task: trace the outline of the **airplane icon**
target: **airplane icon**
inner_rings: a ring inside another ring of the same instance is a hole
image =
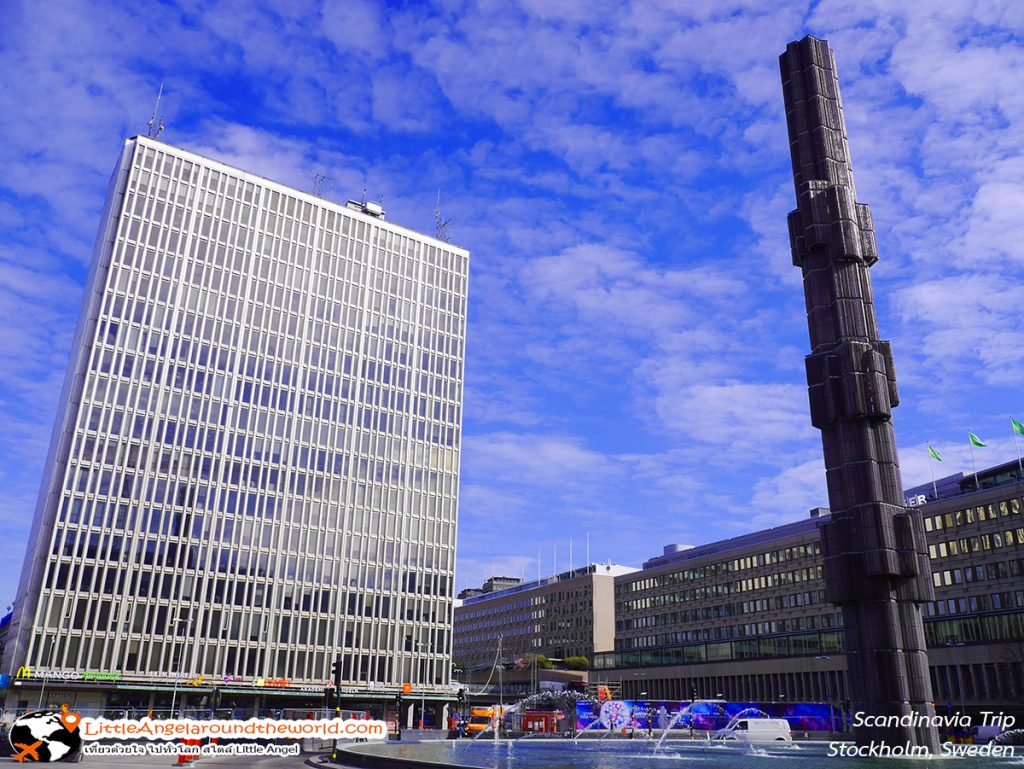
[[[16,754],[11,754],[18,762],[22,762],[29,760],[39,761],[38,749],[42,746],[42,741],[37,741],[29,745],[15,743],[14,747],[21,750]]]

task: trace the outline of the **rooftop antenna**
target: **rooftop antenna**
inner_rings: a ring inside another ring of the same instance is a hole
[[[325,193],[333,189],[333,178],[317,172],[312,175],[312,193],[315,197],[323,198]]]
[[[437,194],[437,201],[434,212],[435,220],[436,238],[442,242],[449,243],[451,239],[449,228],[452,220],[450,218],[446,219],[442,219],[440,208],[440,188]]]
[[[148,124],[147,137],[158,139],[160,134],[164,128],[162,116],[158,116],[160,102],[162,97],[162,92],[165,84],[161,82],[153,112]]]

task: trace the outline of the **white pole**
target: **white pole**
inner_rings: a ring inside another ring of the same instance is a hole
[[[494,724],[494,740],[498,741],[498,734],[501,722],[503,718],[504,711],[503,698],[503,661],[501,657],[501,652],[503,636],[499,635],[499,697],[499,714]]]
[[[590,557],[590,533],[588,530],[586,541],[586,564],[589,568],[591,562]]]
[[[975,455],[973,450],[974,446],[973,442],[970,437],[970,430],[969,433],[969,444],[971,452],[972,460],[972,467],[973,467],[976,484],[976,490],[980,490],[980,484],[976,467]]]
[[[1013,433],[1015,448],[1017,455],[1018,460],[1019,472],[1018,480],[1024,480],[1024,464],[1022,464],[1022,460],[1017,437],[1017,433],[1015,429],[1012,430]]]
[[[928,444],[929,452],[929,467],[932,481],[934,497],[938,500],[937,487],[934,475],[933,461],[930,444]]]
[[[573,542],[571,537],[569,543],[569,570],[571,574],[573,565]]]

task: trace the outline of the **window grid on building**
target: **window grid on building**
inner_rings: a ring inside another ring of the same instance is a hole
[[[323,681],[336,653],[344,653],[346,682],[446,684],[449,679],[468,255],[458,249],[155,142],[138,139],[130,159],[116,234],[99,265],[98,296],[83,319],[92,341],[79,369],[81,396],[73,405],[64,453],[54,464],[46,515],[54,520],[25,665],[154,675],[171,671]]]

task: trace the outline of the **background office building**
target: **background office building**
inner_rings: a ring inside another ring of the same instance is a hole
[[[669,546],[640,571],[615,579],[616,650],[596,655],[590,680],[620,682],[623,696],[635,698],[644,690],[654,699],[724,698],[739,701],[782,702],[829,702],[841,707],[847,700],[841,611],[825,601],[818,524],[829,511],[814,509],[806,520],[696,548]],[[929,545],[937,600],[923,607],[933,689],[938,712],[1000,709],[1024,719],[1024,486],[1016,461],[981,472],[978,477],[959,475],[931,484],[907,491],[908,502],[921,508]]]
[[[498,576],[492,576],[485,581],[480,588],[466,588],[459,592],[457,596],[457,600],[462,600],[496,592],[519,585],[524,581],[520,578],[516,577]]]
[[[225,702],[321,693],[335,657],[342,658],[345,692],[353,698],[385,697],[411,683],[419,695],[449,696],[452,595],[458,488],[468,252],[387,222],[379,205],[335,204],[148,138],[128,139],[112,176],[1,666],[19,687],[7,705],[33,699],[45,681],[82,705],[103,704],[99,690],[121,702],[166,703],[173,685],[195,700],[218,686]]]
[[[465,598],[455,609],[454,661],[461,671],[461,679],[479,683],[485,681],[497,682],[497,675],[491,672],[496,662],[514,666],[516,661],[538,654],[560,662],[570,657],[585,657],[590,664],[596,651],[613,651],[615,638],[614,605],[614,583],[616,577],[636,571],[633,567],[607,563],[589,565],[525,583],[515,579],[513,585],[495,589],[496,585],[507,584],[508,578],[493,579],[485,583],[480,594]],[[509,685],[506,692],[527,694],[531,681],[536,689],[541,680],[564,684],[572,680],[585,680],[585,676],[533,670],[527,665],[522,672],[511,671],[503,676]]]

